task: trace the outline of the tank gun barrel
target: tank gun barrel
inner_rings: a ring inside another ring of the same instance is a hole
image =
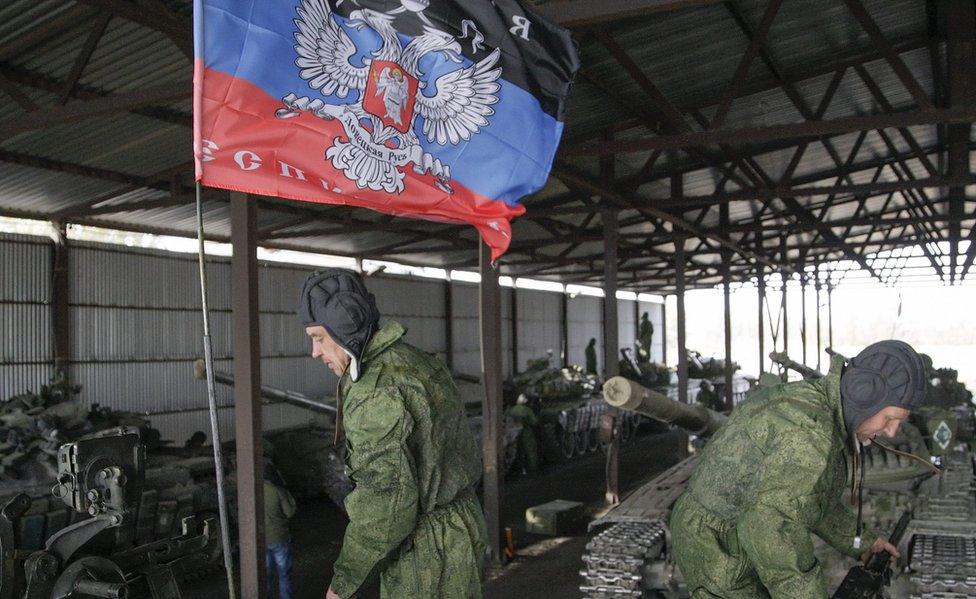
[[[698,435],[710,436],[726,423],[726,416],[699,405],[691,405],[672,400],[661,394],[623,377],[617,376],[609,379],[603,386],[604,401],[613,407],[638,412],[648,417],[678,426]]]
[[[795,361],[789,358],[788,354],[784,352],[771,352],[768,357],[774,362],[786,368],[792,369],[800,374],[806,379],[816,379],[823,378],[824,374],[817,370]]]
[[[264,398],[274,402],[282,402],[319,412],[333,414],[337,413],[335,407],[310,398],[304,394],[267,385],[260,385],[260,395]],[[234,375],[222,371],[214,370],[214,381],[232,387],[234,387]],[[206,378],[205,363],[200,359],[194,362],[194,377],[201,380]]]

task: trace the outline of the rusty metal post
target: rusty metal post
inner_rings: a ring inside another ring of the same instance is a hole
[[[491,561],[500,565],[503,555],[502,530],[500,503],[504,480],[502,451],[503,443],[503,432],[501,310],[501,298],[497,273],[490,261],[490,249],[482,240],[479,255],[479,271],[481,276],[479,309],[482,364],[482,377],[485,387],[482,414],[482,441],[484,457],[483,486],[483,501],[488,533],[488,546]]]
[[[604,371],[606,380],[618,374],[619,366],[619,341],[618,304],[616,296],[617,286],[617,263],[619,230],[616,211],[607,210],[602,213],[604,229],[604,297],[603,308],[604,354]],[[612,420],[612,434],[607,456],[607,465],[606,498],[608,503],[612,505],[619,503],[619,445],[620,421],[616,408],[610,411]]]
[[[828,307],[828,346],[833,349],[834,348],[833,325],[832,295],[833,285],[832,280],[828,279],[827,287]]]
[[[560,296],[560,300],[561,320],[560,324],[561,328],[561,344],[562,366],[569,367],[569,337],[568,314],[568,296],[564,288]]]
[[[51,263],[52,270],[51,307],[54,359],[55,373],[67,378],[71,355],[71,332],[69,298],[70,292],[69,259],[68,244],[66,234],[66,225],[62,223],[52,222],[55,234],[55,238],[52,244]]]
[[[510,319],[511,337],[512,375],[513,377],[517,375],[519,371],[519,352],[518,347],[519,343],[518,326],[518,309],[517,300],[518,296],[516,287],[514,285],[514,278],[513,285],[510,291]]]
[[[784,268],[780,270],[782,285],[781,312],[782,318],[781,323],[782,331],[783,347],[782,351],[787,354],[789,353],[788,309],[788,302],[787,298],[788,290],[788,283],[790,274],[785,266],[788,262],[788,258],[787,241],[785,235],[781,239],[781,257]],[[784,382],[787,380],[788,372],[785,368],[781,375]]]
[[[453,302],[452,283],[449,277],[445,282],[444,291],[445,335],[445,362],[449,370],[453,373],[454,369],[453,319]]]
[[[685,239],[683,235],[678,234],[674,236],[675,250],[674,258],[675,262],[677,329],[677,352],[678,400],[683,403],[688,403],[688,372],[685,325],[686,319],[684,299],[685,289]]]
[[[803,273],[801,268],[800,291],[801,289],[801,327],[800,332],[801,336],[802,356],[802,363],[807,366],[807,326],[806,303],[806,295],[807,279],[805,273]]]
[[[821,369],[821,363],[823,350],[821,333],[822,329],[821,324],[821,283],[819,275],[819,264],[816,264],[814,269],[815,277],[815,290],[816,312],[816,342],[817,352],[816,367],[819,372]]]
[[[266,596],[265,539],[264,528],[262,406],[260,395],[261,373],[259,330],[258,278],[256,250],[257,238],[256,219],[258,206],[245,194],[232,191],[230,200],[231,218],[231,238],[233,253],[231,262],[233,345],[235,386],[234,391],[237,471],[237,492],[241,591],[242,597],[260,599]]]
[[[665,296],[665,301],[661,306],[661,327],[660,336],[662,348],[662,354],[661,363],[667,365],[667,321],[666,300]]]
[[[759,360],[759,375],[765,373],[765,362],[766,358],[764,349],[765,345],[765,314],[766,286],[764,265],[758,265],[757,280],[758,308],[758,338]]]
[[[726,409],[730,410],[734,407],[732,383],[733,378],[732,363],[732,341],[730,295],[730,289],[731,279],[730,268],[731,256],[730,252],[726,251],[722,253],[723,285],[724,315],[724,339],[725,361],[724,371],[725,389],[725,401]]]

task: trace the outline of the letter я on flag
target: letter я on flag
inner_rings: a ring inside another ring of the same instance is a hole
[[[194,0],[194,147],[197,180],[208,186],[305,201],[366,207],[383,213],[474,225],[491,248],[493,261],[507,249],[511,239],[510,220],[526,211],[519,199],[545,185],[564,125],[562,119],[569,88],[580,61],[570,33],[511,0]]]

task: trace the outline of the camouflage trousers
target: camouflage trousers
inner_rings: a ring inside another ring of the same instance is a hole
[[[430,599],[435,598],[478,599],[482,597],[482,573],[487,541],[486,527],[481,506],[472,490],[462,493],[450,503],[420,516],[415,530],[399,550],[395,559],[387,565],[380,575],[381,595],[384,599]]]
[[[677,502],[672,512],[670,520],[674,557],[693,599],[768,599],[769,595],[752,564],[740,546],[734,524],[723,521],[713,515],[686,493]]]

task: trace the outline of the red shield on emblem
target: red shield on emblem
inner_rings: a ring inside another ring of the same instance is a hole
[[[383,124],[405,134],[411,126],[418,85],[418,80],[406,72],[399,64],[389,61],[373,60],[370,65],[370,70],[362,104],[365,111],[381,119]]]

